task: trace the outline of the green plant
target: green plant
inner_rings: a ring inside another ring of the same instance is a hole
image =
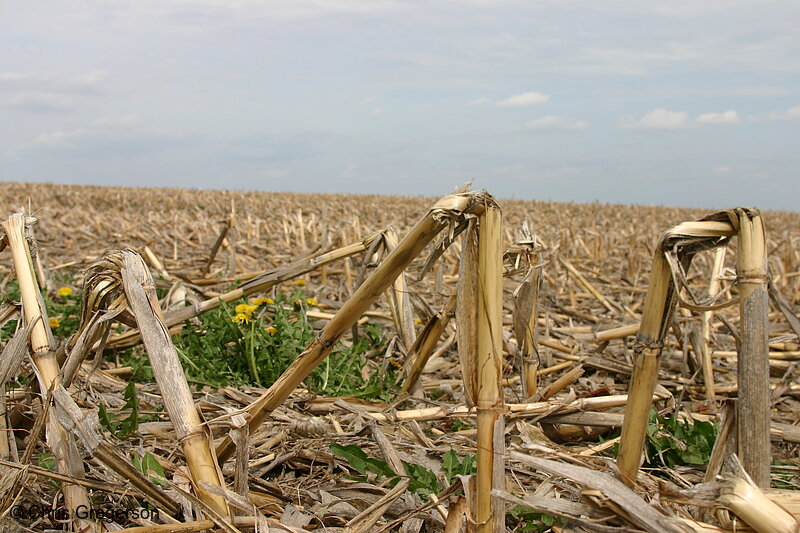
[[[105,405],[101,404],[98,411],[98,417],[101,425],[111,433],[115,437],[119,439],[124,439],[137,434],[139,423],[149,419],[139,415],[138,400],[134,382],[129,382],[124,391],[124,398],[126,402],[122,409],[131,409],[127,417],[123,418],[108,411]]]
[[[442,460],[442,466],[448,483],[452,483],[456,476],[461,475],[470,475],[476,472],[477,466],[475,454],[466,455],[461,462],[455,450],[450,450],[443,455]]]
[[[50,322],[50,326],[55,336],[66,338],[70,336],[78,330],[80,324],[81,298],[79,293],[67,284],[67,276],[57,281],[58,288],[49,292],[43,292],[42,296]],[[19,284],[15,278],[5,285],[2,290],[1,298],[6,301],[20,301]],[[7,342],[11,337],[16,329],[16,324],[12,321],[4,325],[0,331],[0,341]]]
[[[157,485],[166,486],[167,484],[164,469],[154,456],[150,452],[146,452],[141,458],[135,454],[132,455],[132,463],[136,469]]]
[[[269,387],[314,338],[315,333],[306,314],[307,307],[316,303],[297,289],[292,294],[277,296],[273,302],[271,298],[259,298],[250,303],[243,300],[223,305],[200,316],[200,327],[187,327],[174,341],[189,380],[217,386],[252,384]],[[307,379],[307,387],[325,395],[341,395],[387,399],[395,378],[394,370],[383,372],[369,359],[368,354],[382,352],[386,343],[379,326],[366,325],[358,341],[343,341]]]
[[[529,533],[542,533],[551,529],[552,526],[564,523],[562,519],[545,513],[541,513],[520,505],[516,505],[511,508],[507,517],[508,526],[514,531]]]
[[[355,445],[342,446],[338,444],[331,444],[330,449],[333,454],[346,460],[350,466],[360,474],[363,479],[372,476],[377,480],[388,478],[392,487],[400,480],[400,476],[385,462],[377,459],[371,458],[359,447]],[[432,494],[440,492],[441,488],[435,473],[424,466],[403,461],[405,475],[409,480],[408,490],[427,498]]]
[[[655,410],[651,410],[647,433],[646,447],[648,460],[646,466],[657,468],[665,466],[670,467],[681,465],[705,465],[708,461],[716,439],[718,428],[710,422],[692,421],[684,421],[677,417],[665,418],[658,415]]]

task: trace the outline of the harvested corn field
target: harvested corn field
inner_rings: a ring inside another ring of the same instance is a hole
[[[2,439],[2,531],[148,531],[736,531],[797,531],[800,514],[800,397],[800,213],[735,209],[726,211],[493,199],[488,193],[464,191],[438,198],[108,188],[0,183],[5,220],[0,272],[2,287]]]

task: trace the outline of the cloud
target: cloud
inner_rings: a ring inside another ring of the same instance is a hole
[[[470,102],[470,105],[482,105],[490,102],[490,99],[485,97],[481,97],[474,100]]]
[[[781,112],[777,112],[771,113],[767,115],[767,119],[772,120],[779,120],[800,121],[800,105],[791,108],[785,111]]]
[[[57,93],[79,93],[96,92],[111,77],[106,70],[93,70],[82,74],[62,75],[39,73],[26,73],[0,72],[0,89],[10,89]]]
[[[737,112],[734,109],[719,113],[710,113],[702,114],[696,118],[695,122],[703,124],[737,124],[741,122]]]
[[[584,121],[576,120],[555,115],[550,115],[538,119],[532,120],[526,123],[526,128],[539,131],[551,131],[584,130],[588,128],[589,124]]]
[[[515,95],[503,100],[497,102],[496,105],[502,107],[517,107],[537,105],[547,102],[549,100],[549,96],[539,92],[532,91]]]
[[[718,165],[713,169],[713,173],[718,174],[729,174],[733,168],[729,165]]]
[[[654,130],[675,130],[687,127],[688,115],[686,112],[681,112],[669,111],[662,108],[658,108],[644,114],[641,118],[637,119],[630,117],[626,117],[619,122],[619,126],[625,128],[645,129]]]
[[[61,111],[69,109],[73,107],[73,99],[69,96],[65,94],[56,92],[48,92],[32,91],[30,92],[20,92],[3,101],[3,105],[33,111]]]
[[[374,107],[370,112],[371,115],[379,115],[383,113],[383,109],[380,107]]]
[[[33,145],[41,147],[60,148],[74,148],[82,144],[101,143],[124,143],[144,140],[173,139],[181,136],[147,127],[139,116],[134,114],[127,114],[122,116],[97,119],[87,126],[71,130],[55,131],[38,135],[33,141]]]

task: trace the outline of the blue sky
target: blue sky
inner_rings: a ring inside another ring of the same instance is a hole
[[[286,1],[159,0],[119,1],[94,0],[23,2],[0,0],[0,180],[64,183],[397,194],[438,196],[469,180],[499,197],[721,207],[737,204],[796,210],[800,179],[800,5],[797,1],[679,0],[658,3],[629,0],[487,1],[300,0]]]

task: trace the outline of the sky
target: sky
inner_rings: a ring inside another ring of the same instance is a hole
[[[672,0],[668,2],[548,0],[408,0],[91,0],[27,2],[0,0],[0,181],[311,192],[345,192],[440,196],[469,180],[500,198],[690,206],[721,208],[738,205],[797,210],[800,184],[800,1]]]

